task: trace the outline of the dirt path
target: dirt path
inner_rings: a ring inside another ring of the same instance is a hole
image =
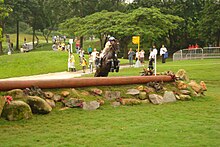
[[[54,79],[67,79],[71,78],[80,77],[86,74],[90,74],[89,70],[88,68],[84,74],[82,70],[81,70],[74,72],[66,72],[68,71],[60,72],[53,73],[43,74],[30,76],[14,77],[15,78],[0,79],[0,81],[4,81],[19,80],[42,80],[49,79],[47,80]],[[119,67],[121,68],[119,69],[127,68],[130,66],[128,65],[124,65]]]

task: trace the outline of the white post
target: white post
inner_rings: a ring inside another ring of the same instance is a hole
[[[157,55],[155,55],[155,77],[156,75],[156,69],[157,67],[156,65],[157,61],[156,63],[157,57]]]

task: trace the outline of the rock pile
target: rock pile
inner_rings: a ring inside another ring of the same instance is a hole
[[[104,90],[96,88],[92,88],[88,90],[79,91],[73,88],[63,91],[54,92],[48,91],[44,91],[37,87],[33,87],[24,89],[25,90],[17,89],[11,90],[6,93],[7,96],[0,96],[0,116],[8,120],[14,120],[27,119],[31,118],[33,114],[46,114],[50,113],[54,109],[65,110],[69,108],[80,108],[84,110],[95,110],[99,108],[103,105],[110,103],[113,107],[117,107],[121,105],[130,105],[147,104],[151,103],[156,105],[166,103],[175,102],[178,100],[189,100],[193,97],[203,96],[207,88],[205,82],[201,80],[200,84],[192,80],[190,81],[184,69],[180,69],[176,74],[170,71],[161,73],[162,74],[169,75],[175,77],[175,81],[169,83],[157,82],[150,82],[145,85],[134,86],[133,88],[124,90],[111,91],[110,89]],[[80,97],[87,97],[91,96],[95,98],[95,100],[86,101]]]

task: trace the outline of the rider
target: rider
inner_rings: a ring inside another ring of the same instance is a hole
[[[106,53],[107,50],[111,48],[109,47],[113,46],[111,45],[115,43],[116,39],[113,37],[109,37],[109,39],[107,43],[106,41],[105,47],[100,55],[101,58],[103,58]]]

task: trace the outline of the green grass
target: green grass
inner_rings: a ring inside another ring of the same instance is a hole
[[[165,64],[158,63],[158,72],[169,70],[176,71],[181,68],[186,70],[190,78],[197,81],[204,80],[207,84],[208,90],[205,97],[201,98],[194,98],[190,101],[179,101],[174,103],[159,105],[145,104],[133,106],[123,106],[115,108],[111,107],[108,102],[98,110],[94,111],[86,111],[79,109],[70,109],[63,111],[53,110],[49,115],[34,115],[33,119],[10,122],[0,118],[0,141],[2,146],[133,146],[208,146],[220,146],[220,142],[219,138],[220,134],[220,83],[220,59],[209,59],[205,60],[200,60],[182,61],[174,62],[170,61]],[[123,69],[118,73],[110,73],[110,76],[123,75],[138,75],[142,68],[132,68],[128,69]],[[98,87],[104,90],[120,90],[124,91],[129,88],[139,86],[137,85],[122,86]],[[66,56],[63,52],[58,53],[49,52],[54,58],[50,57],[50,60],[58,64],[57,57]],[[44,63],[39,57],[34,57],[35,53],[28,54],[22,57],[30,58],[39,62],[38,66]],[[12,70],[13,64],[17,66],[17,62],[7,62],[11,64],[7,69],[8,71]],[[81,92],[89,90],[91,88],[77,88],[77,91]],[[14,56],[6,56],[5,60],[10,60]],[[97,98],[88,95],[88,100]],[[48,52],[38,53],[42,56]],[[61,90],[51,90],[59,93]],[[54,66],[54,70],[58,68],[58,66]],[[36,68],[33,60],[34,63],[30,64]],[[42,71],[48,69],[43,67]],[[47,66],[45,64],[41,66]]]
[[[0,56],[0,64],[1,62],[0,71],[0,79],[3,78],[15,77],[20,76],[32,75],[49,73],[67,71],[68,52],[64,52],[58,51],[56,52],[51,50],[49,51],[45,51],[43,50],[48,50],[48,44],[46,47],[46,45],[41,48],[25,53],[13,54],[9,56],[8,55],[4,55]],[[79,58],[78,54],[74,54],[74,56],[76,61],[75,65],[77,70],[82,70],[82,68],[79,63]],[[122,59],[120,63],[124,64],[128,62],[127,60]],[[88,55],[86,55],[87,61],[89,61],[88,59]]]

